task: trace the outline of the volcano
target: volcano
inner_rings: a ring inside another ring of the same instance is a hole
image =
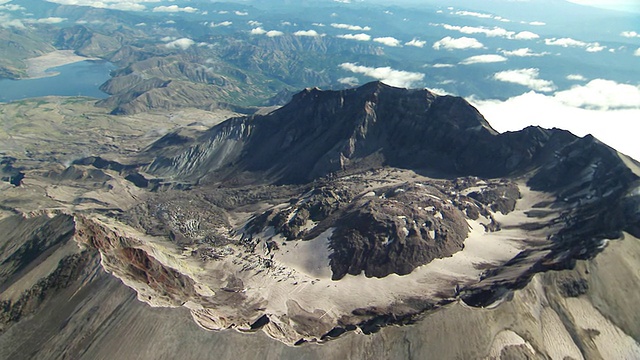
[[[106,160],[98,154],[78,160],[63,170],[40,173],[25,171],[25,179],[37,177],[44,187],[68,181],[87,191],[59,198],[41,212],[10,215],[0,220],[6,235],[0,261],[2,296],[2,354],[7,356],[55,354],[76,357],[104,356],[110,343],[124,334],[129,321],[140,322],[119,355],[130,357],[140,346],[161,348],[170,322],[177,324],[195,354],[205,354],[213,345],[193,341],[210,336],[228,345],[250,341],[290,357],[344,355],[352,343],[359,355],[374,338],[389,344],[406,341],[410,350],[452,357],[524,356],[546,358],[607,356],[616,345],[627,355],[639,354],[640,322],[634,305],[640,294],[625,287],[640,277],[640,164],[590,136],[579,138],[564,130],[530,127],[518,132],[498,133],[474,107],[460,97],[436,95],[424,89],[408,90],[373,82],[358,88],[338,91],[304,89],[282,108],[229,119],[208,129],[182,129],[170,132],[128,159]],[[165,356],[179,356],[182,346],[163,347]],[[32,331],[34,325],[49,329],[40,342]],[[260,332],[269,336],[238,337],[226,329],[247,333]],[[85,338],[70,340],[82,330]],[[6,345],[20,338],[18,347]],[[426,345],[415,350],[416,340]]]

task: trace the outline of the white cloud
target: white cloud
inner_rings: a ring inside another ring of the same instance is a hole
[[[432,65],[433,68],[452,68],[456,66],[452,64],[438,63],[437,63]]]
[[[341,69],[360,74],[377,79],[391,86],[402,87],[408,88],[413,86],[415,83],[423,80],[425,75],[421,73],[410,72],[406,71],[392,69],[391,67],[379,67],[377,68],[362,66],[352,63],[344,63],[340,65]]]
[[[355,77],[345,77],[343,78],[338,79],[338,80],[339,83],[351,86],[354,86],[359,84],[359,79]]]
[[[327,26],[325,24],[321,23],[312,23],[313,26],[323,27]]]
[[[275,37],[284,35],[284,33],[280,31],[274,30],[270,30],[268,31],[260,27],[251,30],[250,33],[253,35],[265,35],[269,37]]]
[[[638,33],[634,31],[623,31],[620,35],[624,37],[630,38],[639,37],[640,37],[640,33]]]
[[[524,69],[510,70],[498,72],[493,75],[493,79],[499,81],[513,83],[529,87],[530,89],[543,92],[551,92],[556,88],[553,82],[547,80],[539,79],[539,69],[535,68],[526,68]]]
[[[549,128],[555,127],[565,129],[579,136],[590,134],[619,151],[640,160],[640,148],[637,144],[637,132],[628,130],[638,128],[640,119],[640,110],[636,108],[632,109],[610,110],[593,110],[569,106],[553,96],[541,94],[533,91],[503,101],[496,100],[472,101],[474,105],[486,118],[495,130],[502,132],[520,130],[528,126],[533,125]]]
[[[147,24],[143,22],[135,24],[136,27],[140,27],[147,26]]]
[[[508,60],[507,58],[500,55],[492,54],[486,54],[482,55],[472,56],[465,59],[460,62],[461,65],[468,65],[482,63],[491,63],[504,62]]]
[[[262,24],[261,22],[253,20],[251,20],[246,23],[249,25],[255,27],[261,26]]]
[[[46,17],[48,18],[32,19],[26,19],[23,21],[27,23],[46,24],[57,24],[63,22],[67,20],[67,18],[53,17]]]
[[[419,40],[416,38],[414,38],[410,41],[405,43],[406,46],[412,46],[421,48],[425,46],[427,42],[425,41]]]
[[[485,46],[475,38],[464,37],[458,38],[453,38],[448,36],[434,43],[433,48],[436,50],[444,49],[448,50],[461,49],[477,49],[482,48]]]
[[[601,45],[600,44],[596,42],[587,47],[586,50],[588,52],[599,52],[605,49],[606,49],[606,47]]]
[[[529,48],[522,48],[510,51],[506,50],[501,50],[502,53],[506,56],[528,57],[538,57],[550,54],[551,53],[546,52],[540,53],[535,53]]]
[[[483,34],[489,37],[501,37],[510,38],[514,36],[516,32],[506,30],[506,29],[498,27],[488,28],[482,27],[462,26],[458,26],[446,24],[441,25],[447,30],[458,31],[465,34]]]
[[[493,15],[484,13],[473,12],[469,11],[456,11],[454,14],[462,16],[469,16],[481,18],[493,18]]]
[[[335,28],[342,29],[344,29],[352,31],[369,31],[372,29],[368,26],[363,27],[355,25],[344,24],[336,23],[332,23],[331,26]]]
[[[155,12],[163,12],[174,13],[179,12],[194,13],[198,11],[198,9],[197,8],[189,7],[189,6],[182,8],[176,5],[171,5],[167,6],[162,6],[154,7],[152,11]]]
[[[46,1],[63,5],[80,6],[86,6],[90,7],[116,10],[129,11],[142,11],[146,9],[146,6],[141,3],[150,2],[158,2],[158,0],[104,0],[100,1],[88,0],[46,0]]]
[[[640,86],[636,86],[627,84],[621,84],[614,81],[602,79],[593,79],[585,85],[575,86],[568,90],[560,91],[554,95],[556,99],[569,106],[600,110],[621,109],[640,109]]]
[[[529,22],[529,25],[538,26],[542,26],[546,25],[546,23],[538,21],[532,21],[534,22]]]
[[[0,27],[4,28],[8,28],[25,29],[26,27],[22,21],[18,19],[14,19],[8,14],[6,14],[0,13]]]
[[[529,31],[524,31],[517,33],[514,31],[507,30],[503,28],[495,26],[493,28],[489,28],[480,26],[475,27],[473,26],[461,26],[446,24],[439,24],[444,28],[448,30],[457,31],[466,34],[483,34],[488,37],[501,37],[510,39],[525,40],[538,39],[539,35]],[[438,24],[430,24],[434,26],[438,26]]]
[[[293,33],[293,35],[298,36],[303,36],[314,37],[323,36],[324,34],[320,35],[317,31],[313,30],[301,30]]]
[[[634,55],[635,56],[640,56],[640,48],[639,48],[635,50]]]
[[[397,47],[401,45],[401,41],[395,38],[391,37],[380,37],[372,39],[375,42],[381,43],[383,44],[392,47]]]
[[[538,34],[528,31],[524,31],[517,33],[514,37],[515,39],[522,40],[529,40],[536,39],[540,37]]]
[[[164,22],[167,24],[175,24],[175,21],[173,20],[168,20]]]
[[[212,22],[208,25],[213,28],[215,27],[228,26],[229,26],[233,24],[231,21],[222,21],[224,22],[216,23]]]
[[[9,11],[17,11],[26,10],[25,8],[19,5],[13,4],[4,3],[3,5],[0,5],[0,10]]]
[[[554,38],[549,39],[545,39],[545,44],[548,45],[559,46],[567,48],[568,47],[580,47],[584,48],[589,52],[599,52],[607,48],[601,45],[597,42],[591,43],[584,42],[579,40],[577,40],[570,38],[560,38],[558,39]]]
[[[164,45],[168,48],[173,49],[174,49],[181,48],[179,49],[185,50],[189,48],[191,46],[195,44],[196,43],[192,40],[188,38],[181,38],[170,42]]]
[[[363,41],[367,41],[371,40],[371,36],[367,34],[361,33],[359,34],[353,34],[337,35],[338,38],[354,40]]]
[[[571,75],[567,75],[566,78],[567,80],[576,81],[585,81],[587,80],[583,75],[579,74],[569,74]]]
[[[555,39],[557,38],[553,38],[551,39],[545,39],[545,44],[548,45],[567,47],[586,47],[588,44],[582,41],[577,40],[570,38],[563,38]]]
[[[236,11],[234,13],[239,16],[247,16],[248,14],[248,12]]]
[[[284,35],[285,34],[281,31],[273,30],[269,30],[271,31],[267,31],[265,35],[269,37],[276,37]]]

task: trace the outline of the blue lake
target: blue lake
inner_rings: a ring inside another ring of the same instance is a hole
[[[99,98],[104,98],[109,95],[99,90],[99,86],[110,78],[110,71],[116,68],[112,63],[104,61],[82,61],[53,68],[47,70],[47,72],[54,72],[59,74],[55,76],[34,79],[12,80],[4,79],[0,81],[0,102],[6,102],[28,98],[54,95],[57,96],[85,96]]]

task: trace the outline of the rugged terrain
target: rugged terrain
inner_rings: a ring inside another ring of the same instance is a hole
[[[17,112],[48,120],[37,122],[50,137],[70,123],[90,122],[97,129],[66,133],[67,146],[47,148],[36,134],[25,137],[19,116],[8,116],[4,135],[12,146],[4,153],[0,227],[4,233],[0,263],[2,331],[3,356],[112,357],[109,344],[127,339],[119,349],[121,357],[200,357],[216,345],[229,352],[237,342],[250,342],[270,357],[364,356],[379,345],[385,358],[420,356],[435,352],[445,357],[632,358],[640,354],[633,284],[637,280],[640,228],[639,164],[590,137],[579,138],[565,131],[528,128],[520,132],[500,134],[465,100],[418,90],[398,89],[376,82],[345,91],[303,90],[288,105],[222,121],[221,114],[191,109],[169,115],[175,129],[158,129],[149,115],[114,116],[82,99],[3,104],[3,116]],[[192,324],[208,330],[234,329],[268,335],[241,336],[226,331],[210,334]],[[334,340],[327,346],[282,347]],[[108,130],[110,137],[87,135]]]

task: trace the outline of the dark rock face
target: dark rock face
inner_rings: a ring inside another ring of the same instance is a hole
[[[374,81],[359,88],[340,91],[321,91],[317,89],[307,89],[295,95],[289,104],[269,114],[232,119],[213,128],[193,145],[176,155],[157,157],[148,170],[156,174],[196,180],[206,178],[209,182],[246,172],[263,174],[261,178],[281,183],[304,183],[336,171],[373,168],[385,165],[395,167],[413,169],[427,169],[432,172],[458,176],[472,175],[495,178],[529,171],[550,159],[556,151],[576,138],[569,133],[559,130],[545,130],[533,127],[514,133],[497,134],[477,110],[462,98],[435,95],[426,90],[411,90],[394,88]]]
[[[432,195],[438,191],[426,192],[422,188],[414,186],[407,189],[400,187],[390,189],[381,196],[364,197],[352,202],[345,210],[336,223],[337,227],[332,237],[331,246],[333,252],[331,256],[332,279],[339,279],[348,274],[357,275],[364,271],[366,276],[384,277],[392,273],[403,275],[408,274],[418,266],[437,258],[448,256],[462,249],[464,240],[468,233],[468,225],[461,211],[452,206],[433,199]]]
[[[24,169],[13,167],[15,160],[14,158],[3,157],[0,161],[0,181],[4,181],[9,183],[15,186],[20,186],[26,174],[21,170],[25,170]]]
[[[484,204],[488,204],[494,212],[500,212],[505,215],[511,212],[515,209],[516,202],[521,196],[517,185],[505,182],[505,183],[492,187],[484,191],[477,191],[471,192],[468,196]]]

